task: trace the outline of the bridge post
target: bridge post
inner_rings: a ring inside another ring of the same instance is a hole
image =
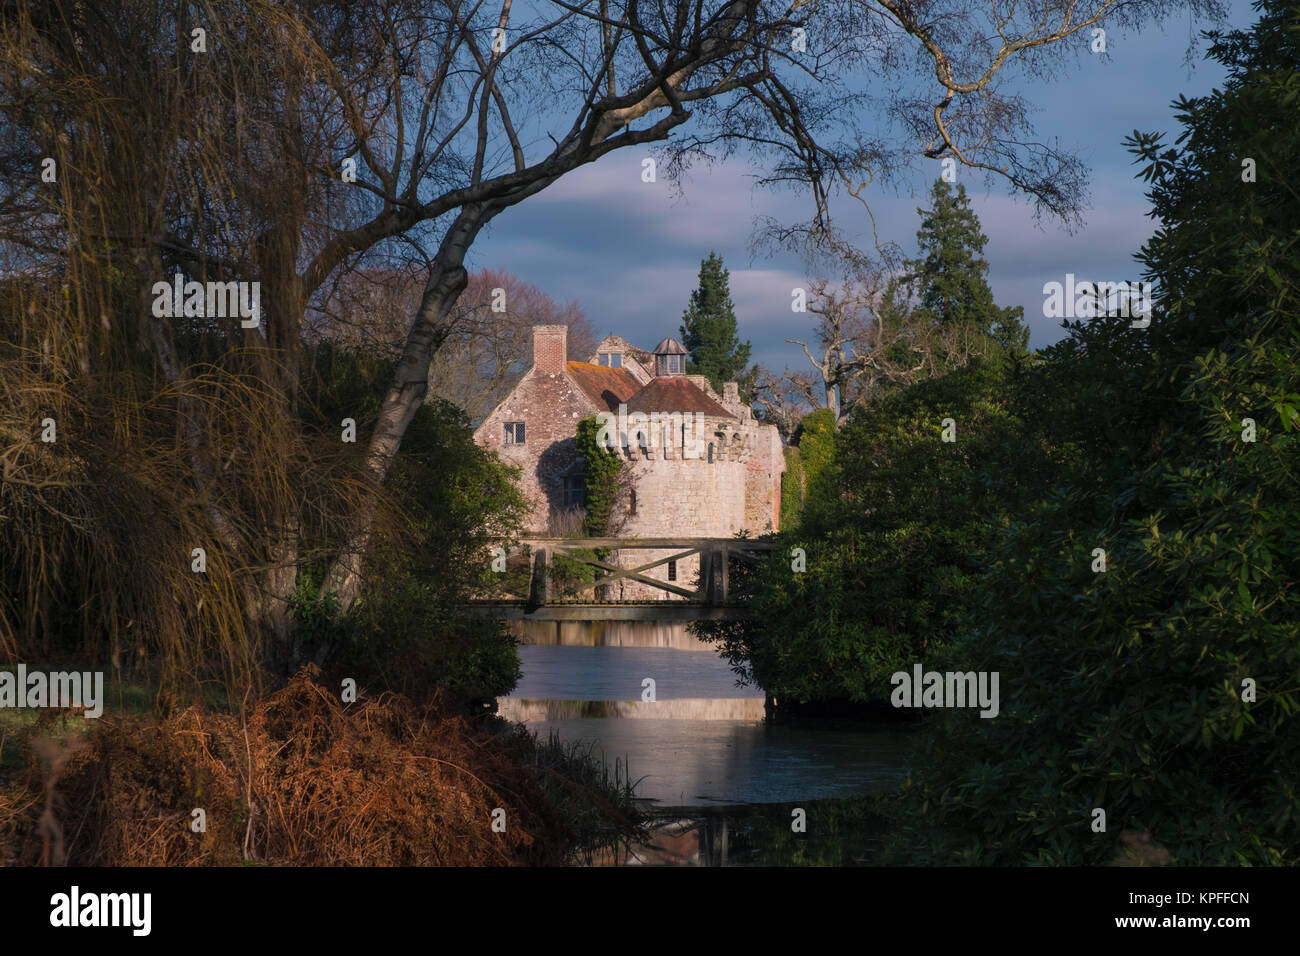
[[[530,590],[529,605],[534,608],[547,605],[550,595],[550,583],[549,566],[550,549],[546,547],[538,547],[534,553],[534,559]]]
[[[727,603],[728,593],[728,551],[726,543],[701,550],[701,573],[704,586],[704,595],[705,603],[711,606]]]
[[[721,590],[720,595],[721,599],[720,603],[727,604],[729,599],[729,548],[727,544],[723,542],[718,551],[718,560],[721,570]],[[724,837],[724,847],[725,845],[725,835]]]

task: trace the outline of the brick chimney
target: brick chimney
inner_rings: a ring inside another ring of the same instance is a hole
[[[738,382],[724,382],[723,404],[726,406],[738,406],[740,403],[738,392]]]
[[[533,329],[533,366],[538,373],[553,374],[563,372],[567,358],[567,325],[535,325]]]

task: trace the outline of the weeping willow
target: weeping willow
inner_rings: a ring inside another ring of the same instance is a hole
[[[7,173],[0,194],[0,661],[88,660],[124,680],[142,676],[172,691],[210,686],[236,697],[255,690],[290,656],[290,600],[300,565],[337,546],[335,529],[365,493],[355,445],[303,427],[300,405],[303,301],[295,271],[306,238],[327,233],[339,201],[305,171],[320,159],[303,144],[326,143],[334,115],[313,105],[312,78],[329,69],[329,57],[272,4],[67,3],[20,4],[0,15],[0,150]],[[260,283],[262,314],[256,328],[229,316],[156,315],[154,285],[183,281]]]

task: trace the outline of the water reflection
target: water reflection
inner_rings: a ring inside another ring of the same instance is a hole
[[[688,632],[686,625],[680,623],[630,622],[513,622],[510,627],[524,645],[632,647],[662,647],[683,650],[712,651],[712,647]]]
[[[711,651],[688,651],[659,646],[526,646],[518,648],[523,670],[522,679],[509,697],[530,699],[636,701],[642,700],[646,678],[653,680],[656,700],[757,698],[761,701],[764,696],[759,688],[737,686],[736,677],[727,663]]]
[[[505,698],[498,701],[498,714],[503,718],[528,724],[557,723],[568,720],[608,718],[664,720],[705,720],[756,721],[764,718],[764,701],[760,698],[713,699],[707,698],[663,699],[651,702],[645,701],[577,700]]]
[[[599,625],[592,628],[627,643],[615,646],[603,644],[535,644],[519,648],[524,676],[513,694],[499,702],[501,716],[521,721],[544,738],[552,731],[562,740],[589,743],[612,766],[616,760],[626,765],[641,797],[658,807],[691,808],[738,804],[758,804],[848,796],[891,789],[905,771],[910,735],[894,727],[837,729],[764,725],[761,689],[738,686],[731,668],[704,644],[690,650],[654,643],[681,626],[621,625],[615,630]],[[654,681],[655,701],[642,700],[646,677]]]
[[[591,741],[611,766],[616,759],[625,762],[632,780],[640,779],[636,794],[661,806],[692,807],[725,804],[777,802],[853,795],[889,789],[897,783],[906,766],[910,736],[895,729],[839,731],[768,726],[757,720],[630,720],[618,718],[582,718],[528,723],[543,739],[552,731],[565,741]]]

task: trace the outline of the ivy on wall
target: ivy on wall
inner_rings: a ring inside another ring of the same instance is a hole
[[[787,445],[784,449],[786,467],[781,477],[781,496],[780,529],[784,531],[792,530],[797,527],[803,506],[805,487],[805,475],[798,447],[793,445]]]
[[[608,533],[613,506],[618,492],[622,466],[622,462],[618,454],[603,447],[598,439],[600,425],[596,417],[590,417],[579,421],[575,440],[577,449],[584,459],[586,468],[586,534],[600,538]]]

